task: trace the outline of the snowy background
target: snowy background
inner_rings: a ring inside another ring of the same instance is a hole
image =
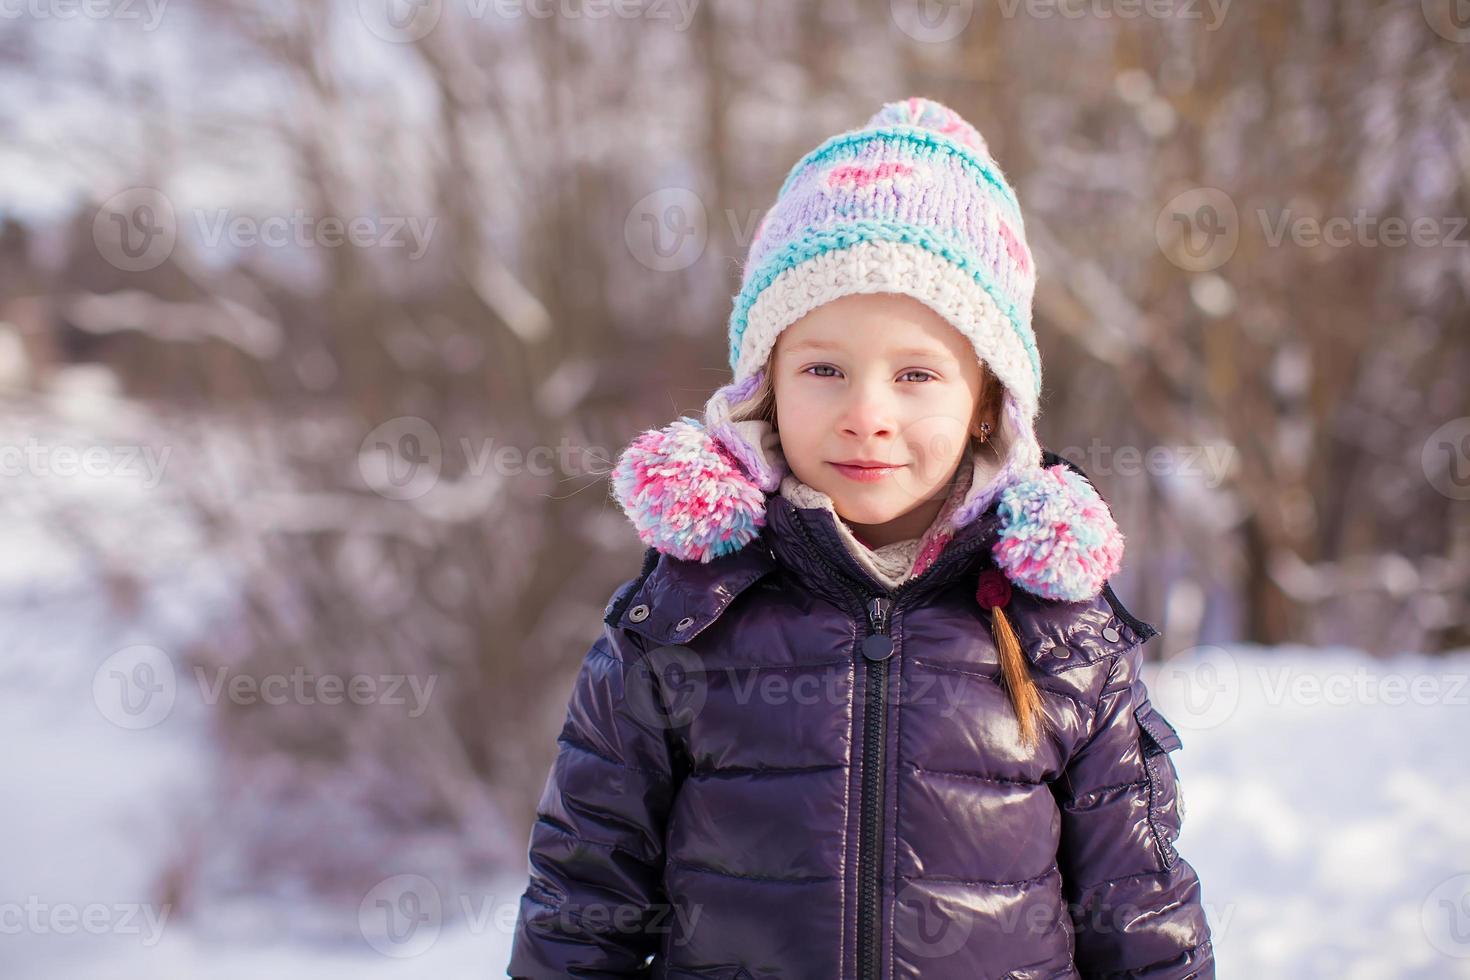
[[[1224,978],[1470,977],[1470,662],[1470,71],[1470,29],[1456,0],[1299,0],[1296,4],[775,0],[599,5],[383,0],[205,0],[191,4],[27,0],[0,9],[0,767],[0,980],[500,977],[525,870],[525,845],[573,677],[612,589],[637,570],[638,542],[605,493],[611,456],[640,431],[696,411],[727,376],[724,328],[753,232],[793,163],[824,137],[862,124],[883,102],[924,94],[973,121],[1018,194],[1039,276],[1033,317],[1046,372],[1040,440],[1082,467],[1108,500],[1130,543],[1117,594],[1163,635],[1147,645],[1154,699],[1182,736],[1183,854],[1200,872]],[[302,676],[375,685],[361,702],[263,698],[264,684]]]
[[[335,906],[290,890],[213,901],[202,908],[183,900],[181,876],[201,861],[191,850],[219,844],[204,828],[218,819],[225,765],[215,752],[209,727],[211,674],[199,675],[179,654],[234,611],[232,570],[217,563],[170,494],[180,483],[149,471],[140,451],[136,458],[118,453],[94,473],[69,472],[62,463],[5,476],[7,503],[29,521],[10,527],[0,577],[0,607],[6,627],[0,646],[0,782],[6,788],[0,818],[0,976],[10,980],[310,977],[481,977],[503,975],[523,877],[513,875],[458,885],[451,890],[422,874],[412,852],[402,855],[403,870],[370,883],[356,906]],[[13,446],[31,437],[49,446],[129,446],[197,453],[199,449],[165,437],[141,407],[120,398],[98,371],[70,373],[45,416],[13,412]],[[112,609],[95,546],[101,538],[140,575],[141,587],[125,618]],[[78,514],[93,537],[78,541]]]

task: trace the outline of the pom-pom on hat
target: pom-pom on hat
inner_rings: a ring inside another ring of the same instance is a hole
[[[613,493],[636,527],[643,543],[679,558],[705,562],[741,548],[758,534],[765,512],[765,495],[742,473],[734,458],[718,441],[709,438],[697,420],[685,416],[664,429],[646,431],[624,451],[612,475]]]

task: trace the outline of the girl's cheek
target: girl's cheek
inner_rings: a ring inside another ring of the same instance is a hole
[[[824,384],[831,384],[826,379],[818,378],[808,378],[805,383],[793,386],[793,400],[799,403],[807,405],[818,405],[830,400],[832,389],[824,387]]]
[[[959,454],[964,445],[967,420],[952,417],[948,411],[931,415],[909,427],[916,455],[928,460],[948,462],[948,458]]]

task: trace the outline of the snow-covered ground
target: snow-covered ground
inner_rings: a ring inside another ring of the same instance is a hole
[[[1173,754],[1186,804],[1179,851],[1198,870],[1224,977],[1339,978],[1470,978],[1470,763],[1470,651],[1437,658],[1405,655],[1382,661],[1352,650],[1246,646],[1190,650],[1146,672],[1153,701],[1179,731],[1184,746]]]
[[[1185,792],[1185,829],[1178,848],[1200,873],[1223,977],[1337,978],[1470,977],[1470,773],[1462,755],[1470,740],[1470,711],[1465,704],[1470,655],[1376,661],[1354,651],[1229,647],[1176,658],[1150,677],[1155,703],[1179,729],[1185,746],[1173,755]],[[440,896],[425,881],[386,881],[359,909],[360,933],[330,946],[208,938],[186,920],[152,927],[146,903],[178,813],[188,811],[203,788],[189,783],[207,767],[207,748],[188,712],[145,731],[128,731],[103,718],[91,700],[91,678],[78,674],[68,684],[46,687],[38,671],[9,670],[0,683],[6,710],[0,718],[6,804],[0,811],[6,935],[0,939],[0,975],[18,980],[227,980],[409,977],[451,980],[503,976],[520,880],[512,877],[472,895]],[[389,908],[407,917],[427,913],[428,930],[416,935],[380,931]],[[42,909],[39,928],[12,929],[26,897]],[[75,660],[82,651],[58,647],[30,655]],[[1198,695],[1207,681],[1221,701],[1183,700],[1184,691]],[[81,927],[90,904],[100,906],[96,931]],[[63,913],[79,918],[64,933]]]
[[[0,603],[7,629],[0,645],[0,859],[0,979],[15,980],[247,980],[297,978],[483,977],[503,975],[522,879],[442,894],[426,878],[390,877],[367,891],[356,909],[300,909],[300,899],[281,897],[179,917],[162,888],[166,868],[186,861],[191,828],[211,812],[213,760],[198,685],[170,655],[172,637],[159,610],[124,632],[91,599],[78,593],[52,605]],[[299,945],[269,939],[283,914],[346,937],[332,945]]]

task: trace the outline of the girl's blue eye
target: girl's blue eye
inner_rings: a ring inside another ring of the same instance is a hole
[[[925,381],[932,380],[935,376],[929,372],[919,369],[915,369],[902,374],[900,378],[907,378],[913,375],[918,375],[921,381]],[[819,364],[804,369],[803,373],[810,373],[822,369],[837,371],[831,365]],[[824,377],[831,377],[835,375],[819,374],[813,376]]]

